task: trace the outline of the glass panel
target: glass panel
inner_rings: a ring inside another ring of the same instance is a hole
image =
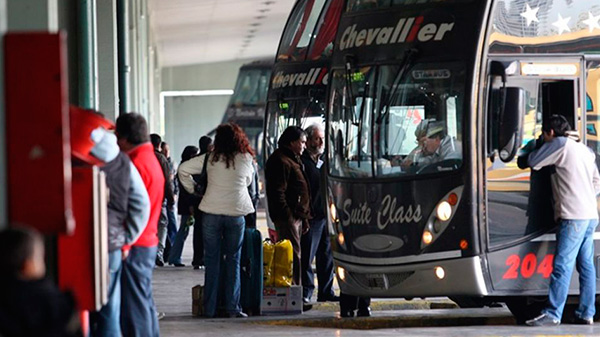
[[[453,63],[422,63],[402,71],[402,66],[398,65],[381,67],[379,81],[377,87],[379,91],[377,95],[381,100],[375,124],[376,138],[382,140],[378,145],[376,175],[381,176],[421,174],[452,171],[462,166],[462,128],[465,72],[463,64]]]
[[[268,83],[270,78],[271,70],[267,68],[268,69],[244,69],[240,70],[233,95],[231,96],[229,106],[234,105],[238,107],[246,105],[264,105],[266,102],[266,97],[268,89]]]
[[[343,5],[344,0],[333,0],[327,1],[327,5],[324,9],[325,14],[321,16],[315,32],[315,38],[308,56],[310,60],[317,60],[323,58],[330,58],[333,51],[333,44]]]
[[[276,102],[269,102],[267,117],[267,127],[266,144],[267,155],[270,155],[277,147],[277,141],[282,133],[287,127],[297,125],[304,129],[314,123],[324,125],[324,107],[322,100],[305,98],[307,99]]]
[[[587,64],[586,91],[587,89],[585,108],[586,106],[586,119],[587,145],[595,151],[597,155],[596,158],[600,158],[600,145],[598,133],[600,130],[600,111],[599,107],[600,101],[600,61],[588,61]]]
[[[301,61],[305,59],[309,43],[311,42],[316,25],[320,14],[325,4],[326,0],[306,0],[296,6],[295,11],[291,14],[279,47],[278,60],[297,61]]]
[[[471,2],[474,0],[348,0],[346,11],[350,12],[355,11],[360,11],[381,8],[397,7],[401,6],[412,5],[428,4],[433,3],[452,3]]]
[[[333,73],[332,94],[330,105],[331,116],[329,126],[330,130],[329,157],[331,175],[345,177],[367,177],[372,176],[373,169],[372,160],[372,131],[373,100],[371,86],[374,81],[375,67],[365,67],[358,69],[354,69],[349,72],[340,70]]]
[[[554,168],[549,166],[538,171],[532,171],[528,168],[520,169],[527,166],[527,159],[530,149],[537,148],[542,145],[541,134],[544,112],[549,108],[544,106],[555,104],[551,101],[546,103],[542,97],[547,96],[543,90],[550,90],[549,82],[531,79],[509,79],[506,87],[519,87],[524,89],[526,94],[526,112],[523,123],[523,147],[518,153],[514,160],[508,163],[504,163],[497,159],[493,163],[488,157],[486,164],[488,199],[487,208],[490,246],[495,247],[517,241],[530,234],[550,229],[554,226],[551,183],[550,178]]]

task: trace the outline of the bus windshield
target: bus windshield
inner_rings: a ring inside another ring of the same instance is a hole
[[[267,92],[271,72],[270,68],[255,68],[253,69],[241,69],[237,80],[233,95],[231,96],[229,105],[239,107],[249,105],[265,105]]]
[[[393,7],[412,5],[437,4],[440,3],[446,4],[448,3],[471,2],[474,0],[348,0],[347,5],[347,12],[351,12],[367,10],[376,9],[383,9]]]
[[[465,71],[463,63],[446,62],[442,63],[420,63],[405,67],[401,65],[386,65],[334,71],[330,107],[329,153],[330,171],[332,175],[342,177],[374,177],[407,176],[453,171],[462,166],[463,111]]]

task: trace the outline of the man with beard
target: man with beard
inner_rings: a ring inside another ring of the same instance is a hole
[[[316,258],[316,264],[318,283],[318,292],[317,301],[321,302],[328,301],[339,301],[332,288],[333,284],[333,273],[334,269],[329,238],[326,226],[326,220],[325,205],[320,188],[322,166],[323,162],[321,158],[324,151],[324,132],[322,126],[314,123],[305,129],[307,136],[306,148],[301,157],[311,196],[311,210],[312,218],[309,222],[309,231],[301,237],[302,274],[303,296],[304,303],[310,302],[314,289],[314,275],[311,262]]]

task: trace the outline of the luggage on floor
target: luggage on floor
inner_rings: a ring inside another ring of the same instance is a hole
[[[292,285],[293,275],[293,250],[292,245],[290,241],[286,239],[280,241],[275,244],[275,253],[273,263],[273,280],[274,278],[273,287],[289,287]]]
[[[246,228],[245,230],[240,263],[241,279],[241,285],[240,304],[244,312],[250,315],[261,315],[261,306],[263,287],[263,247],[261,233],[254,228]]]
[[[268,287],[272,286],[274,281],[273,272],[273,261],[275,250],[275,245],[269,239],[265,239],[263,243],[263,286]]]

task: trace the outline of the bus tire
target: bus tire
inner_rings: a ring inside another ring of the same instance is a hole
[[[486,302],[483,298],[479,297],[459,296],[452,296],[448,297],[454,302],[461,308],[481,308],[488,304]]]
[[[507,298],[505,302],[508,308],[516,319],[517,324],[523,324],[527,321],[540,315],[542,309],[546,306],[546,302],[547,298],[543,297],[510,297],[512,298]]]

